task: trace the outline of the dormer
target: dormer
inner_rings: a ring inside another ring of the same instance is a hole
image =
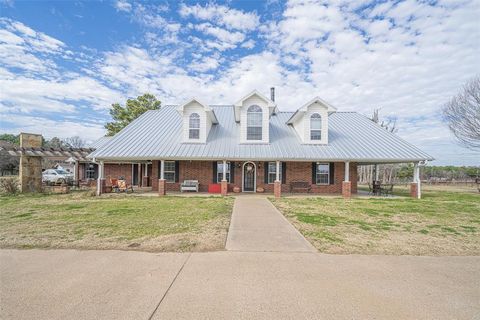
[[[267,98],[258,91],[255,90],[250,93],[241,99],[234,105],[235,121],[240,124],[240,143],[269,143],[269,120],[272,114],[276,113],[276,104],[271,100]]]
[[[336,112],[336,108],[332,106],[318,97],[315,97],[296,111],[287,122],[288,125],[292,125],[303,143],[306,144],[328,144],[328,118],[329,114]]]
[[[192,98],[178,107],[177,110],[182,117],[183,133],[183,143],[206,143],[207,138],[212,125],[219,123],[214,112],[209,106],[201,102],[196,98]]]

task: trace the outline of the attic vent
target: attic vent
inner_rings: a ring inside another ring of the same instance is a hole
[[[270,88],[271,97],[271,101],[275,102],[275,88],[273,87]]]

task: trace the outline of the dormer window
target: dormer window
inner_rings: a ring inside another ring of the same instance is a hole
[[[322,136],[321,137],[322,127],[322,118],[319,113],[315,113],[311,115],[310,120],[310,139],[313,140],[321,140]]]
[[[195,113],[192,113],[189,117],[189,139],[199,139],[200,137],[200,118],[199,114]]]
[[[251,105],[247,110],[247,140],[262,140],[262,125],[263,115],[262,110],[259,106],[255,105]]]

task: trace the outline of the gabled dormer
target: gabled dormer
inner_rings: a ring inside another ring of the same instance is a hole
[[[315,97],[297,110],[287,122],[288,125],[292,125],[303,143],[306,144],[328,144],[328,118],[329,114],[336,112],[336,108],[332,106],[318,97]]]
[[[177,110],[182,116],[183,136],[183,143],[206,143],[206,141],[212,125],[218,124],[218,121],[214,112],[209,106],[201,102],[196,98],[192,98],[178,107]]]
[[[276,106],[275,102],[269,99],[256,90],[255,90],[242,98],[234,105],[235,121],[240,124],[240,143],[269,143],[269,122],[270,116],[276,112]]]

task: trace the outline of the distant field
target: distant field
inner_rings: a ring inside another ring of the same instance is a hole
[[[347,201],[339,197],[322,198],[316,197],[271,199],[275,206],[322,252],[348,254],[399,254],[422,255],[480,255],[480,194],[472,188],[450,188],[443,186],[423,186],[423,199],[418,200],[407,197],[395,198],[354,198]],[[408,187],[397,188],[396,195],[408,195]]]
[[[216,197],[144,197],[119,195],[115,197],[90,197],[87,192],[75,192],[65,195],[32,195],[0,196],[0,248],[70,248],[93,249],[132,249],[152,251],[202,251],[223,249],[232,211],[233,199]]]

